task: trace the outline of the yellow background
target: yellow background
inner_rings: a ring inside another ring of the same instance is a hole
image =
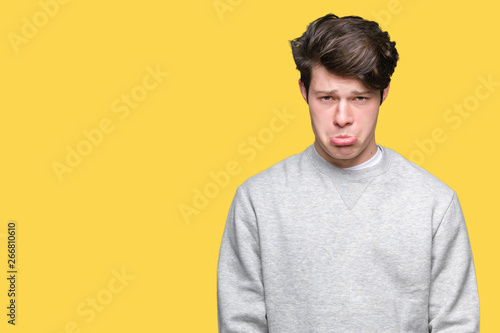
[[[475,262],[480,293],[482,332],[499,332],[498,310],[499,199],[498,150],[500,87],[496,86],[485,98],[485,87],[479,88],[482,78],[500,82],[498,35],[498,4],[484,0],[465,3],[423,0],[319,1],[208,0],[204,1],[66,1],[51,9],[51,16],[39,12],[53,0],[3,2],[0,8],[0,111],[0,269],[1,332],[217,332],[216,273],[219,247],[227,212],[237,186],[252,175],[305,148],[313,142],[307,107],[298,91],[298,76],[287,41],[301,35],[309,22],[331,11],[339,16],[356,15],[379,21],[397,43],[400,58],[388,98],[381,108],[376,141],[418,162],[457,191],[467,222]],[[18,221],[17,326],[7,325],[6,235],[9,220]],[[53,167],[54,162],[65,164],[68,146],[74,149],[86,139],[82,131],[97,129],[103,119],[113,126],[71,172],[64,173],[60,182]],[[284,110],[295,117],[251,158],[237,149],[268,126],[275,113]],[[147,95],[126,117],[111,106],[124,95],[146,91]],[[197,192],[208,186],[212,197],[187,219],[182,216],[179,208],[193,205]],[[210,174],[224,170],[231,161],[240,167],[222,188],[214,188]],[[466,103],[473,111],[451,122],[449,108]],[[154,84],[147,71],[157,69],[168,74]],[[113,275],[125,271],[129,280],[121,286]],[[31,36],[18,45],[12,42],[13,35],[22,36],[23,31]],[[92,298],[102,305],[98,311],[89,309]],[[37,33],[23,26],[38,21]],[[429,143],[438,127],[440,142]],[[482,89],[482,100],[475,99],[476,89]],[[427,142],[427,153],[416,142]],[[151,90],[142,89],[144,79],[148,83]]]

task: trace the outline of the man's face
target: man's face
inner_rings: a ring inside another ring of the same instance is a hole
[[[319,154],[326,160],[337,167],[344,168],[355,166],[368,160],[378,151],[375,142],[375,130],[379,108],[381,102],[380,91],[367,89],[358,79],[343,77],[328,72],[324,66],[319,65],[313,68],[308,97],[304,85],[299,81],[300,89],[304,99],[308,101],[312,126],[315,136],[315,147]],[[382,99],[386,99],[389,87],[384,90]]]

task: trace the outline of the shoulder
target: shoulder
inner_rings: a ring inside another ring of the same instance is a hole
[[[392,149],[383,147],[384,151],[388,154],[391,161],[391,164],[389,169],[390,177],[393,177],[406,187],[410,188],[414,191],[423,195],[428,195],[434,197],[450,198],[454,196],[455,194],[454,190],[441,180],[431,173],[420,166],[410,161]]]
[[[303,160],[308,158],[307,152],[310,147],[299,153],[290,156],[280,161],[266,169],[250,177],[242,183],[240,187],[246,191],[251,192],[259,191],[262,189],[268,188],[271,186],[275,188],[285,184],[301,176],[302,171]]]

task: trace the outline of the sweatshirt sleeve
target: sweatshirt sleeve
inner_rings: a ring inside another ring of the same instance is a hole
[[[255,213],[249,200],[240,185],[237,190],[229,211],[221,243],[218,265],[217,278],[218,320],[220,333],[263,333],[268,331],[260,255],[259,238]]]
[[[429,300],[429,332],[436,333],[452,332],[457,333],[472,333],[479,332],[479,303],[474,264],[467,230],[463,214],[458,200],[455,193],[447,210],[433,237],[431,272],[431,282]]]

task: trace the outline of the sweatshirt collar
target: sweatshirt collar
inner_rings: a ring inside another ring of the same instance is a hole
[[[333,178],[349,180],[362,180],[376,176],[387,171],[390,163],[390,151],[379,145],[376,145],[381,149],[382,157],[378,164],[359,170],[348,170],[336,167],[324,159],[316,150],[314,143],[305,150],[312,164],[321,172]]]

